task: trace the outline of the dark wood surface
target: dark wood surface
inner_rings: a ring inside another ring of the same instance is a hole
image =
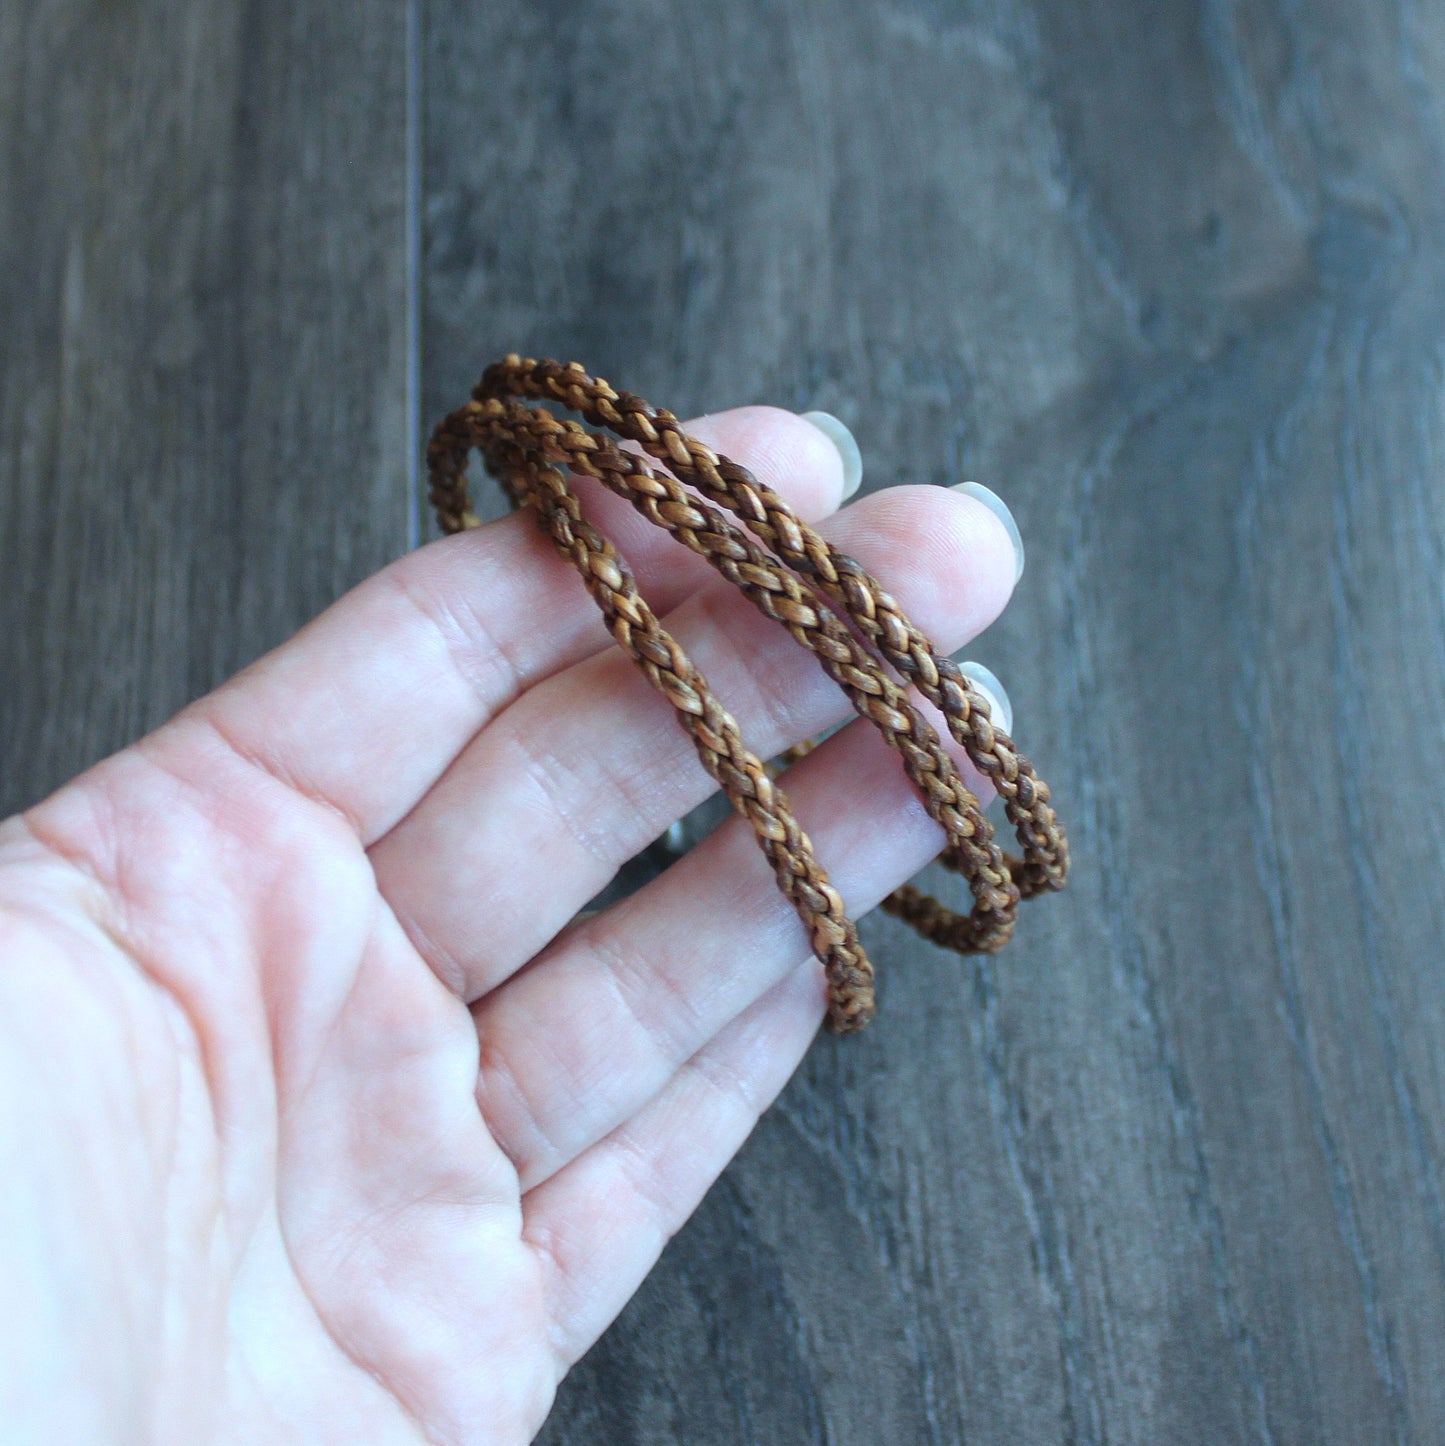
[[[262,649],[414,535],[413,424],[453,405],[485,361],[508,348],[575,358],[683,413],[758,401],[838,412],[860,435],[871,485],[978,477],[1008,497],[1029,544],[1029,570],[1009,613],[974,650],[1011,689],[1019,734],[1055,787],[1078,860],[1070,892],[1033,908],[1004,959],[960,964],[876,917],[864,927],[886,987],[880,1022],[856,1041],[825,1039],[617,1325],[562,1388],[547,1443],[1445,1442],[1445,879],[1445,10],[1414,0],[1078,0],[565,4],[561,1],[117,6],[27,0],[0,8],[0,732],[7,807],[22,805]],[[410,206],[418,205],[423,248],[409,267]]]
[[[83,766],[135,737],[293,631],[335,596],[407,547],[417,513],[409,480],[407,272],[407,26],[394,0],[365,0],[342,7],[313,3],[200,4],[179,0],[123,4],[0,2],[0,681],[0,813],[31,803]]]

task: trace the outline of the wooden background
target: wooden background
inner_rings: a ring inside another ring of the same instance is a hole
[[[620,1322],[563,1387],[545,1442],[607,1443],[1445,1442],[1445,879],[1445,8],[1433,0],[605,0],[349,0],[6,0],[0,34],[0,806],[19,808],[259,653],[418,536],[417,426],[454,404],[484,362],[508,348],[573,358],[684,413],[755,401],[836,411],[861,437],[870,485],[977,476],[1011,501],[1031,565],[1009,614],[976,649],[1012,690],[1020,735],[1054,784],[1078,859],[1072,890],[1033,908],[1004,960],[961,965],[875,918],[864,927],[886,976],[886,1012],[860,1040],[824,1040]]]

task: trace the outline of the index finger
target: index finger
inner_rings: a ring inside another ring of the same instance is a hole
[[[184,711],[145,742],[148,749],[186,748],[206,733],[293,788],[343,814],[367,846],[403,818],[486,723],[534,683],[611,644],[601,618],[579,579],[528,515],[516,514],[428,545],[392,564],[346,595],[287,642]],[[821,518],[840,505],[844,465],[835,445],[812,423],[782,409],[750,406],[701,419],[687,428],[707,444],[747,466],[807,517]],[[672,609],[710,575],[709,568],[589,477],[575,483],[595,524],[616,542],[655,608]]]

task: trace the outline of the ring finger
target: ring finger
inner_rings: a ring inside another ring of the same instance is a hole
[[[524,1191],[550,1177],[652,1100],[683,1064],[756,1000],[810,957],[807,935],[791,905],[780,894],[745,822],[734,818],[641,891],[565,935],[529,969],[473,1007],[481,1046],[479,1097],[489,1130],[516,1166]],[[848,726],[787,773],[788,793],[853,915],[871,908],[937,854],[945,838],[890,751],[867,722]]]

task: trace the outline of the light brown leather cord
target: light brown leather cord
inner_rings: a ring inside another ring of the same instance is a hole
[[[999,951],[1012,934],[1020,899],[1063,887],[1069,862],[1066,838],[1049,803],[1049,790],[1007,735],[992,725],[987,703],[949,658],[938,655],[876,580],[811,529],[747,470],[684,433],[675,415],[589,375],[579,364],[508,356],[487,369],[468,403],[439,422],[428,446],[430,498],[444,532],[479,526],[468,502],[466,467],[475,448],[518,506],[530,506],[596,600],[613,635],[675,709],[708,771],[751,825],[783,891],[801,916],[830,985],[829,1027],[840,1033],[860,1029],[874,1014],[873,970],[844,907],[767,766],[744,746],[736,723],[642,598],[624,558],[585,518],[567,471],[596,478],[710,564],[814,654],[860,715],[878,726],[948,838],[940,861],[967,879],[975,901],[969,915],[956,914],[910,885],[896,891],[883,905],[931,940],[962,954]],[[1023,853],[1007,857],[935,731],[909,699],[909,684],[943,712],[952,735],[999,792]],[[557,402],[639,446],[668,470],[621,448],[611,438],[516,399]],[[736,527],[711,502],[730,510],[755,536]]]

